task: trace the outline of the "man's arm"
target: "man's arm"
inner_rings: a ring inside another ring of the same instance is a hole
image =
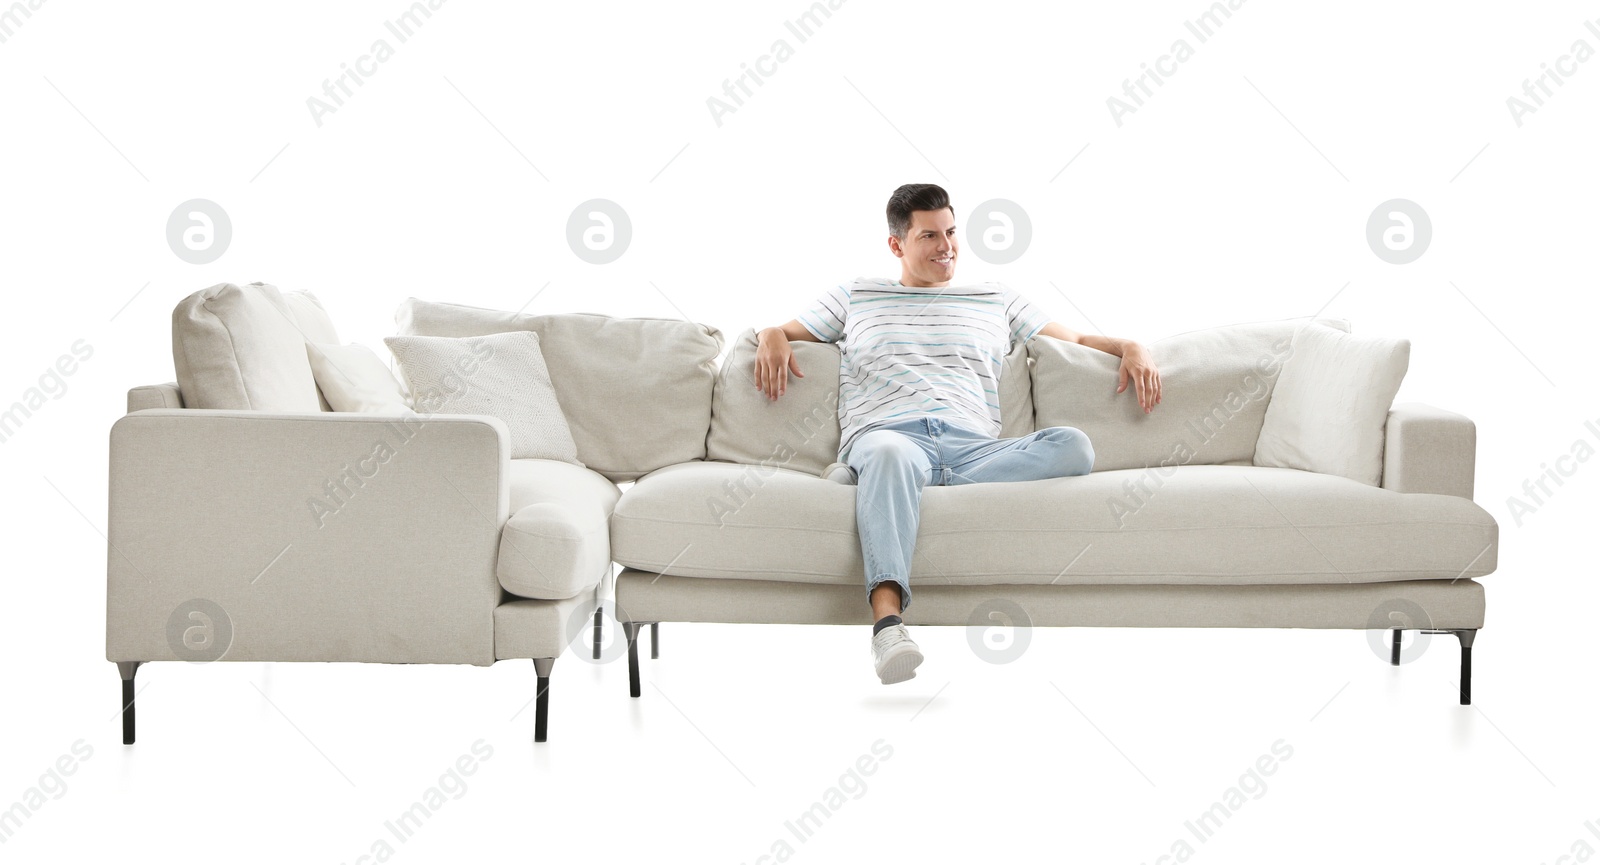
[[[1131,340],[1077,332],[1057,322],[1049,322],[1038,333],[1068,342],[1073,342],[1120,357],[1118,394],[1125,391],[1130,380],[1134,383],[1137,397],[1141,406],[1148,414],[1161,399],[1161,384],[1159,374],[1147,348]]]
[[[792,371],[796,377],[805,377],[798,367],[789,344],[791,340],[821,342],[816,336],[795,318],[782,326],[765,328],[758,333],[758,349],[755,362],[754,376],[756,387],[774,400],[785,392],[788,373]]]

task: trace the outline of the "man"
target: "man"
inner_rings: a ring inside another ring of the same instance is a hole
[[[944,189],[932,184],[907,184],[894,191],[887,206],[890,251],[902,262],[900,280],[859,279],[824,294],[796,320],[761,331],[755,365],[755,384],[772,400],[784,394],[788,373],[803,377],[791,351],[790,340],[836,342],[841,350],[839,417],[842,431],[839,460],[824,473],[833,480],[857,484],[856,510],[869,602],[875,622],[872,641],[876,672],[885,685],[911,679],[923,657],[900,619],[911,599],[909,580],[923,486],[1043,479],[1088,474],[1094,462],[1089,438],[1073,427],[1052,427],[1019,438],[1000,439],[999,379],[1013,339],[1027,341],[1039,333],[1120,356],[1118,394],[1132,382],[1141,407],[1149,413],[1160,400],[1160,377],[1146,348],[1132,341],[1080,333],[1047,319],[1032,304],[1002,284],[953,285],[958,246],[954,210]]]

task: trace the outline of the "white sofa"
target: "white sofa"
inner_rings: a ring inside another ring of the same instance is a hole
[[[470,337],[515,330],[534,330],[583,465],[510,457],[506,425],[495,417],[437,414],[408,419],[329,411],[306,362],[305,342],[337,343],[334,327],[313,297],[256,284],[218,286],[190,296],[174,311],[175,384],[135,387],[111,432],[107,652],[122,676],[125,742],[134,741],[133,675],[150,661],[345,661],[478,664],[529,657],[537,669],[536,742],[547,738],[549,679],[556,656],[586,632],[600,658],[600,610],[608,597],[627,639],[631,695],[639,697],[638,632],[661,622],[869,624],[851,487],[819,478],[838,448],[837,350],[829,344],[796,344],[803,371],[776,403],[763,398],[750,377],[756,337],[747,330],[718,367],[718,329],[678,320],[519,314],[408,299],[396,315],[402,335]],[[1401,629],[1456,633],[1462,645],[1461,703],[1470,702],[1470,649],[1485,612],[1480,577],[1495,570],[1498,524],[1472,501],[1475,431],[1470,419],[1420,404],[1394,404],[1385,423],[1380,483],[1252,463],[1278,367],[1263,371],[1296,323],[1272,322],[1186,334],[1151,346],[1164,375],[1164,403],[1149,416],[1110,392],[1115,359],[1042,336],[1009,352],[1000,390],[1005,436],[1065,424],[1089,432],[1098,460],[1090,476],[1043,481],[926,489],[907,623],[980,626],[995,611],[1022,625],[1391,629],[1396,663]]]
[[[255,284],[216,286],[185,298],[173,315],[174,357],[180,383],[135,387],[110,436],[107,656],[123,676],[124,741],[135,740],[134,680],[139,664],[156,661],[340,661],[490,664],[503,659],[533,659],[537,675],[535,741],[547,739],[549,679],[555,658],[592,625],[595,659],[600,655],[600,614],[612,572],[607,519],[620,494],[617,484],[655,469],[703,457],[720,333],[684,321],[580,315],[518,317],[537,331],[584,466],[543,459],[511,459],[507,427],[496,417],[436,414],[407,418],[329,411],[311,374],[305,342],[338,343],[332,323],[312,295]],[[403,333],[460,337],[506,331],[504,313],[408,302],[397,315]]]
[[[1298,320],[1215,328],[1155,342],[1151,349],[1163,376],[1163,403],[1149,415],[1139,411],[1132,390],[1115,396],[1115,357],[1043,336],[1013,348],[1005,363],[999,396],[1006,437],[1060,424],[1084,429],[1096,449],[1095,470],[1087,476],[1020,483],[928,487],[924,493],[906,623],[987,627],[994,612],[1020,625],[1127,627],[1253,627],[1391,630],[1391,663],[1398,663],[1402,629],[1455,633],[1461,644],[1460,703],[1470,703],[1470,650],[1486,607],[1480,577],[1495,570],[1499,526],[1472,500],[1476,428],[1463,416],[1417,403],[1378,407],[1371,470],[1382,482],[1257,464],[1257,440]],[[817,477],[838,449],[837,349],[829,344],[795,343],[801,371],[776,403],[759,395],[750,376],[757,338],[747,330],[735,344],[718,375],[706,460],[666,467],[642,477],[624,492],[611,517],[612,556],[620,565],[614,607],[629,636],[630,693],[640,696],[636,641],[639,623],[686,622],[870,624],[851,487]],[[1317,324],[1348,331],[1348,322],[1321,319]]]

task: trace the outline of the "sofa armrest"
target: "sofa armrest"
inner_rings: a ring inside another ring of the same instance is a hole
[[[156,409],[119,418],[111,430],[108,535],[107,658],[114,661],[212,660],[208,653],[245,661],[359,661],[492,664],[493,612],[501,597],[494,565],[509,506],[509,434],[504,423],[492,417],[453,415],[390,417],[356,414]],[[223,611],[215,648],[184,643],[197,601]],[[231,643],[222,646],[222,625],[231,631]]]
[[[1476,434],[1474,422],[1465,416],[1421,403],[1393,404],[1386,421],[1382,488],[1404,493],[1430,493],[1450,495],[1471,499],[1474,491]]]
[[[184,407],[178,383],[170,382],[162,384],[138,386],[130,389],[127,395],[127,413],[150,409],[160,409],[164,408],[175,409]]]

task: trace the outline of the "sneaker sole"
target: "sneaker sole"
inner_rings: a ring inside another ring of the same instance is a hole
[[[923,655],[918,651],[907,651],[888,659],[877,671],[882,683],[886,685],[902,682],[915,677],[915,670],[923,660]]]

